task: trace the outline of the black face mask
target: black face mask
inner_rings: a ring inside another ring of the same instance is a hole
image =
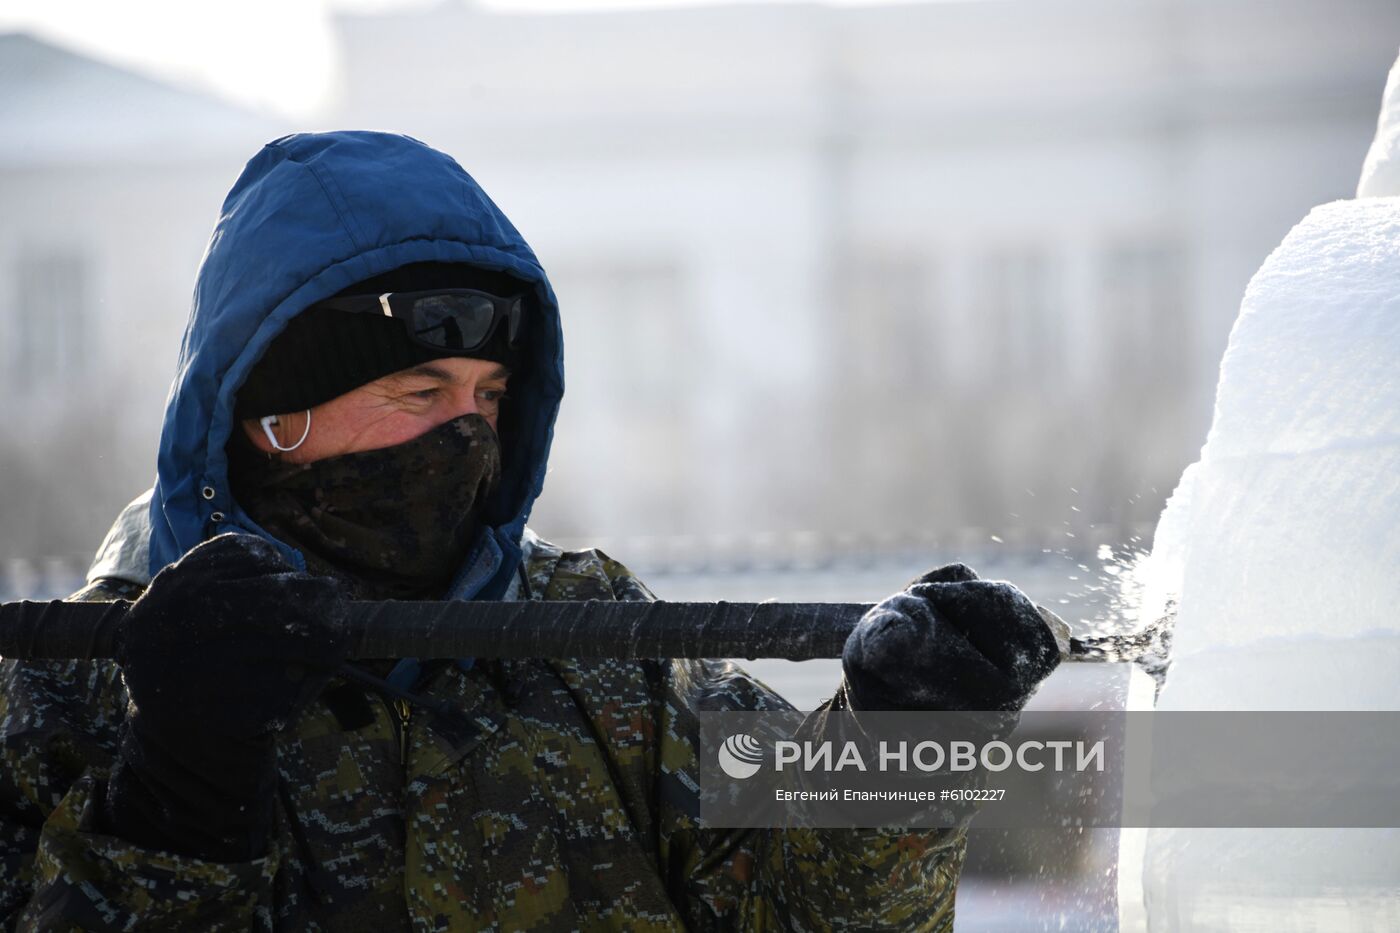
[[[339,456],[305,464],[290,464],[269,458],[246,443],[230,445],[232,489],[243,508],[265,531],[303,552],[309,571],[345,579],[355,597],[365,599],[428,599],[442,597],[478,534],[483,503],[496,491],[501,475],[501,451],[494,431],[482,415],[470,414],[448,422],[412,440],[393,447]]]

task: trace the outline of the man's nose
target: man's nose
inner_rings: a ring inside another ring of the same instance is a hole
[[[465,415],[479,415],[489,420],[492,413],[482,407],[482,398],[479,394],[479,389],[472,384],[472,387],[456,388],[452,400],[452,417],[461,417]]]
[[[453,403],[454,418],[472,414],[481,414],[480,401],[477,397],[475,387],[458,388],[454,394]]]

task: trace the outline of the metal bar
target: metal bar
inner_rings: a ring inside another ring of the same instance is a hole
[[[871,604],[807,603],[546,602],[391,601],[353,603],[348,617],[352,658],[451,657],[708,658],[778,658],[796,660],[839,658],[846,638]],[[0,605],[0,657],[20,659],[95,659],[113,657],[129,602],[19,602]],[[1110,657],[1096,644],[1074,638],[1064,660],[1133,660],[1126,657]]]

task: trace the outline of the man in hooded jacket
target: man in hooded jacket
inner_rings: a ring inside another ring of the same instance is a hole
[[[0,671],[0,913],[8,928],[61,929],[949,929],[965,838],[960,830],[712,830],[697,824],[696,710],[791,708],[728,662],[451,659],[343,663],[346,598],[648,600],[654,597],[625,567],[598,551],[561,552],[524,527],[541,485],[563,385],[559,309],[541,266],[509,221],[451,158],[405,136],[344,132],[290,136],[271,143],[252,159],[227,198],[202,266],[161,439],[157,481],[114,525],[77,600],[136,599],[117,662],[5,662]],[[1059,658],[1053,636],[1020,592],[954,565],[929,574],[870,613],[847,644],[844,681],[829,708],[1018,709]],[[476,303],[488,332],[464,343],[425,339],[406,311],[441,295]],[[354,413],[356,401],[397,406],[390,425]]]

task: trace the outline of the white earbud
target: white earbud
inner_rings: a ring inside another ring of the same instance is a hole
[[[279,442],[272,430],[273,426],[279,423],[277,415],[270,415],[262,417],[259,422],[269,442],[275,450],[282,452],[292,451],[300,447],[305,441],[309,435],[311,424],[311,410],[306,409],[306,426],[301,438],[293,445],[284,447]]]

